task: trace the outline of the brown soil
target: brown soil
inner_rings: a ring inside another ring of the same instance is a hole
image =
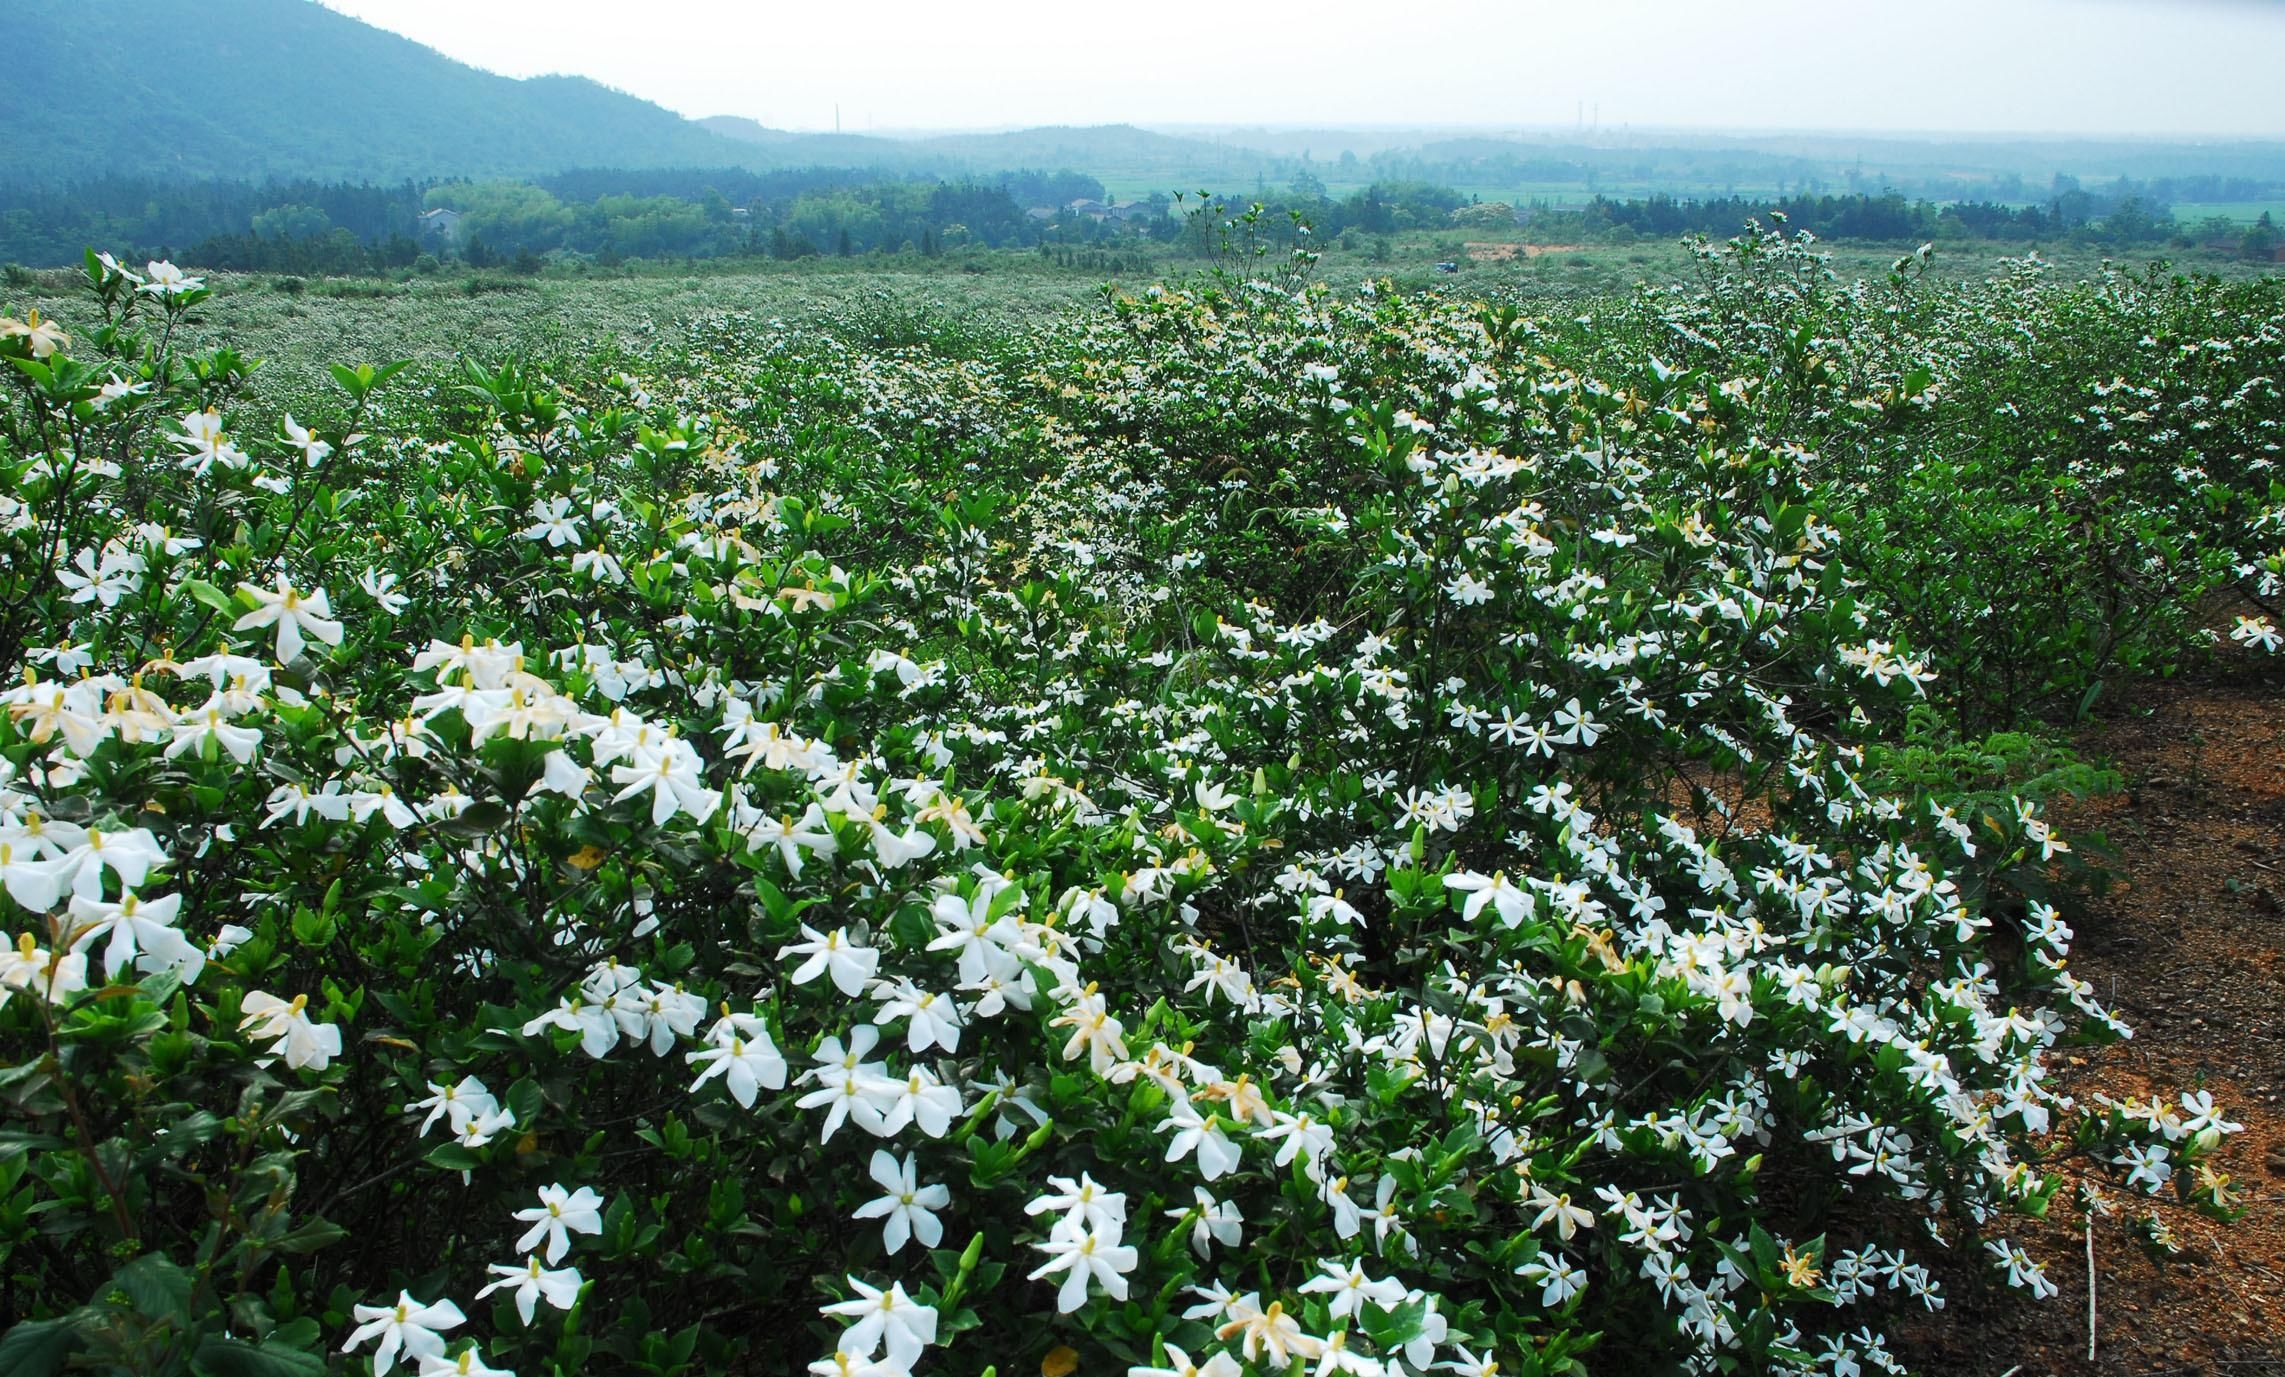
[[[1541,245],[1506,242],[1484,242],[1470,241],[1463,244],[1467,257],[1478,262],[1505,262],[1520,257],[1529,259],[1548,254],[1585,252],[1586,245]]]
[[[2166,1095],[2203,1087],[2245,1132],[2228,1138],[2216,1164],[2241,1194],[2247,1211],[2235,1224],[2218,1224],[2176,1204],[2106,1189],[2116,1212],[2096,1224],[2096,1357],[2088,1360],[2086,1253],[2080,1217],[2067,1186],[2049,1219],[2010,1230],[2046,1267],[2062,1295],[2034,1304],[1963,1265],[1949,1277],[1950,1306],[1915,1328],[1906,1355],[1919,1372],[1979,1375],[2131,1374],[2135,1377],[2285,1377],[2285,1024],[2285,677],[2269,669],[2195,683],[2151,685],[2081,734],[2084,755],[2114,764],[2128,781],[2125,793],[2053,810],[2064,835],[2103,833],[2117,854],[2108,861],[2119,877],[2108,892],[2081,905],[2072,967],[2136,1030],[2133,1040],[2066,1056],[2065,1089],[2080,1098]],[[2126,1231],[2128,1220],[2155,1211],[2183,1245],[2179,1257],[2155,1263]]]

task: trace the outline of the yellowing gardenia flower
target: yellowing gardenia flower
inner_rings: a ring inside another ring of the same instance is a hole
[[[1323,1349],[1322,1341],[1305,1333],[1296,1318],[1286,1313],[1280,1300],[1263,1309],[1256,1294],[1252,1293],[1231,1300],[1227,1306],[1228,1319],[1216,1331],[1216,1337],[1224,1342],[1237,1338],[1241,1356],[1250,1364],[1266,1359],[1271,1370],[1282,1369],[1295,1358],[1315,1358]]]
[[[322,1070],[343,1051],[339,1028],[314,1023],[305,1012],[309,996],[297,995],[289,1002],[258,990],[247,993],[242,1001],[240,1026],[251,1038],[272,1040],[271,1059],[281,1055],[290,1068]]]
[[[44,320],[36,309],[28,312],[27,318],[23,320],[0,316],[0,338],[20,338],[25,339],[34,359],[45,360],[61,349],[69,347],[69,337],[52,321]]]
[[[1106,1073],[1112,1065],[1127,1058],[1128,1052],[1122,1038],[1123,1023],[1108,1013],[1106,1000],[1091,983],[1070,1005],[1065,1012],[1050,1021],[1050,1027],[1069,1027],[1073,1030],[1062,1051],[1064,1060],[1071,1060],[1086,1052],[1092,1069],[1098,1075]]]

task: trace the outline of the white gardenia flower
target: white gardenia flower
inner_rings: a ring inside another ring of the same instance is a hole
[[[1173,1162],[1195,1151],[1201,1175],[1209,1183],[1237,1168],[1241,1158],[1241,1147],[1223,1133],[1219,1116],[1202,1115],[1188,1099],[1177,1099],[1170,1104],[1169,1117],[1160,1128],[1175,1130],[1175,1135],[1166,1150],[1164,1161]]]
[[[287,444],[303,453],[307,468],[319,468],[333,452],[333,447],[330,443],[316,437],[304,427],[297,423],[289,412],[284,416],[281,427]]]
[[[887,1023],[900,1018],[908,1020],[908,1049],[916,1055],[938,1046],[946,1052],[956,1052],[963,1021],[959,1003],[949,996],[920,989],[908,979],[901,979],[893,984],[884,982],[876,987],[875,995],[883,1001],[874,1014],[876,1023]]]
[[[1068,1177],[1052,1176],[1048,1178],[1049,1192],[1028,1202],[1025,1209],[1027,1217],[1061,1210],[1066,1219],[1100,1230],[1122,1230],[1127,1218],[1127,1201],[1123,1193],[1105,1189],[1084,1172],[1077,1183]]]
[[[1194,1188],[1194,1206],[1190,1208],[1175,1207],[1164,1211],[1165,1217],[1179,1222],[1195,1215],[1189,1245],[1200,1258],[1208,1258],[1212,1244],[1228,1247],[1238,1247],[1242,1238],[1243,1215],[1234,1203],[1219,1200],[1202,1186]]]
[[[577,1192],[568,1192],[559,1184],[539,1188],[539,1206],[517,1211],[514,1218],[532,1225],[515,1244],[517,1252],[530,1252],[545,1239],[545,1261],[551,1265],[561,1260],[570,1247],[569,1233],[600,1234],[602,1230],[601,1210],[602,1198],[591,1188],[583,1186]]]
[[[1364,1304],[1369,1302],[1385,1309],[1394,1309],[1403,1302],[1406,1288],[1394,1279],[1373,1279],[1365,1272],[1362,1261],[1344,1263],[1332,1260],[1320,1260],[1321,1275],[1301,1284],[1298,1290],[1304,1294],[1323,1293],[1328,1295],[1328,1314],[1331,1319],[1358,1317]]]
[[[854,1298],[820,1307],[820,1314],[852,1318],[855,1322],[841,1335],[840,1350],[865,1359],[884,1347],[890,1363],[908,1370],[928,1344],[935,1342],[939,1318],[934,1308],[915,1302],[898,1282],[884,1292],[850,1276],[847,1282],[857,1294]]]
[[[1058,1312],[1071,1314],[1085,1303],[1089,1279],[1099,1281],[1111,1299],[1125,1301],[1128,1291],[1125,1274],[1135,1269],[1140,1258],[1136,1248],[1122,1244],[1123,1222],[1113,1221],[1085,1228],[1076,1214],[1057,1220],[1046,1240],[1029,1245],[1048,1254],[1050,1259],[1027,1276],[1037,1280],[1058,1272],[1066,1274],[1058,1293]]]
[[[516,1377],[512,1370],[491,1367],[483,1362],[476,1347],[472,1345],[453,1357],[439,1357],[424,1355],[420,1357],[419,1377]]]
[[[726,1014],[709,1033],[707,1047],[685,1054],[686,1064],[706,1066],[690,1088],[693,1093],[715,1076],[723,1077],[725,1087],[743,1108],[752,1108],[760,1088],[781,1089],[787,1084],[788,1065],[769,1035],[766,1024],[752,1015]]]
[[[821,974],[829,974],[833,984],[842,994],[853,998],[862,994],[878,969],[881,955],[877,950],[859,945],[849,938],[847,928],[837,928],[830,934],[821,933],[804,923],[800,926],[805,941],[782,946],[777,953],[778,960],[799,954],[808,958],[790,977],[795,985],[804,985]]]
[[[1541,1303],[1550,1310],[1564,1305],[1587,1284],[1587,1274],[1574,1266],[1569,1259],[1558,1254],[1542,1254],[1538,1259],[1517,1269],[1520,1275],[1542,1287]]]
[[[107,978],[115,981],[131,961],[140,972],[181,971],[185,985],[195,983],[207,962],[206,954],[174,927],[183,896],[177,893],[145,901],[129,890],[116,903],[73,897],[68,908],[75,937],[71,945],[75,952],[86,952],[101,936],[109,935],[102,964]]]
[[[339,1351],[347,1353],[368,1339],[378,1338],[379,1342],[372,1355],[375,1377],[385,1377],[401,1352],[416,1358],[442,1356],[445,1347],[441,1331],[457,1328],[466,1318],[449,1298],[430,1305],[415,1301],[408,1292],[400,1292],[399,1301],[390,1307],[359,1305],[353,1308],[353,1318],[360,1323]]]
[[[533,1322],[537,1301],[544,1298],[552,1308],[569,1311],[577,1301],[584,1282],[576,1268],[545,1270],[538,1254],[532,1254],[522,1264],[490,1264],[486,1270],[499,1278],[478,1291],[476,1299],[481,1300],[502,1289],[513,1288],[513,1296],[523,1322],[528,1325]]]
[[[612,782],[623,786],[612,801],[622,802],[648,790],[652,795],[652,825],[661,827],[678,812],[687,813],[695,823],[703,823],[722,804],[722,792],[704,786],[702,772],[704,761],[688,742],[678,737],[668,737],[659,743],[655,759],[612,767]]]
[[[1447,888],[1468,893],[1462,908],[1463,919],[1472,923],[1487,905],[1493,907],[1504,926],[1514,929],[1530,915],[1534,901],[1528,892],[1508,881],[1503,872],[1487,876],[1469,870],[1445,876],[1444,883]]]
[[[870,1175],[886,1194],[859,1207],[852,1215],[857,1219],[883,1218],[883,1246],[890,1255],[898,1254],[909,1240],[917,1238],[924,1248],[934,1248],[942,1242],[943,1228],[933,1211],[949,1206],[950,1190],[942,1184],[919,1185],[915,1158],[908,1154],[901,1163],[887,1150],[875,1150],[870,1165]]]
[[[241,631],[276,626],[275,657],[280,664],[290,664],[302,654],[305,635],[329,646],[338,646],[344,637],[341,622],[332,619],[328,596],[322,588],[303,595],[282,573],[276,576],[275,592],[241,582],[238,590],[256,600],[258,606],[234,622],[232,630]]]
[[[915,1066],[903,1079],[873,1081],[867,1088],[881,1106],[878,1123],[866,1126],[880,1137],[892,1137],[909,1124],[917,1125],[927,1137],[942,1138],[950,1131],[952,1122],[965,1108],[959,1088],[942,1083],[928,1068]]]
[[[535,499],[530,511],[534,524],[517,532],[521,538],[534,541],[545,540],[551,548],[559,549],[584,544],[585,538],[578,524],[579,518],[573,514],[571,501],[562,495],[543,501]]]
[[[428,1082],[429,1097],[407,1106],[406,1112],[415,1113],[425,1109],[429,1112],[418,1130],[418,1136],[425,1136],[440,1119],[446,1120],[448,1131],[456,1134],[470,1118],[496,1114],[500,1105],[481,1080],[471,1075],[462,1078],[456,1085]]]
[[[240,1028],[252,1038],[273,1040],[270,1054],[261,1064],[282,1055],[289,1068],[323,1070],[342,1050],[341,1033],[335,1026],[315,1024],[306,1014],[308,995],[296,995],[290,1003],[256,989],[242,999]]]
[[[148,828],[106,832],[99,828],[80,829],[52,821],[46,830],[57,839],[69,839],[57,866],[76,897],[92,900],[101,898],[102,876],[107,871],[117,875],[125,889],[141,887],[154,867],[166,864],[167,857]]]
[[[185,274],[170,260],[147,261],[144,275],[137,283],[137,290],[155,296],[162,297],[185,294],[198,290],[204,286],[202,278]],[[122,271],[124,276],[136,281],[133,274]]]
[[[257,729],[232,725],[224,720],[218,708],[210,707],[188,714],[170,726],[171,742],[164,753],[167,759],[176,759],[187,753],[201,751],[209,739],[240,764],[248,763],[261,740],[261,732]]]
[[[524,1036],[535,1036],[542,1028],[555,1027],[580,1034],[582,1048],[591,1058],[602,1059],[617,1044],[621,1036],[621,1026],[611,1008],[579,998],[565,998],[553,1009],[522,1025],[521,1031]]]
[[[393,617],[401,613],[410,601],[410,597],[398,590],[399,576],[393,572],[378,572],[369,569],[359,572],[358,587],[378,604],[384,614]]]
[[[799,820],[786,816],[758,823],[749,833],[749,845],[756,850],[775,845],[790,876],[797,880],[801,877],[806,851],[829,857],[837,853],[838,844],[821,809],[813,802]]]
[[[1321,1177],[1323,1157],[1334,1147],[1332,1129],[1307,1112],[1297,1115],[1272,1109],[1270,1126],[1256,1130],[1256,1136],[1264,1140],[1282,1140],[1274,1161],[1278,1167],[1288,1166],[1297,1156],[1304,1157],[1308,1173],[1315,1179]]]
[[[1195,1362],[1184,1349],[1169,1343],[1163,1345],[1165,1354],[1164,1366],[1157,1367],[1134,1365],[1129,1367],[1126,1377],[1242,1377],[1244,1367],[1226,1351],[1217,1351],[1203,1363]]]
[[[39,847],[15,840],[0,840],[0,886],[17,904],[34,913],[45,913],[53,909],[61,899],[67,878],[57,857],[43,857]]]

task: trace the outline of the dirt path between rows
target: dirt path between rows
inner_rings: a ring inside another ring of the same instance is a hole
[[[2101,832],[2113,848],[2114,887],[2083,905],[2072,964],[2137,1032],[2130,1042],[2068,1055],[2064,1085],[2084,1101],[2101,1092],[2117,1099],[2205,1088],[2246,1131],[2229,1139],[2217,1165],[2248,1203],[2242,1220],[2223,1226],[2179,1206],[2111,1190],[2117,1212],[2096,1230],[2096,1358],[2088,1360],[2087,1268],[2078,1212],[2060,1195],[2052,1218],[2012,1232],[2046,1262],[2061,1295],[2035,1305],[1967,1270],[1953,1277],[1948,1309],[1918,1326],[1906,1354],[1918,1371],[1979,1377],[2115,1374],[2152,1377],[2285,1377],[2285,959],[2285,676],[2271,667],[2193,683],[2153,684],[2105,715],[2079,737],[2086,758],[2114,763],[2128,782],[2124,794],[2054,809],[2065,834]],[[2124,1230],[2127,1220],[2156,1210],[2182,1245],[2179,1257],[2155,1263]]]

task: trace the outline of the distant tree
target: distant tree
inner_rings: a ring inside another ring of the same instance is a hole
[[[2255,259],[2274,259],[2280,240],[2280,234],[2270,212],[2265,210],[2245,233],[2241,241],[2240,250],[2245,257]]]
[[[300,204],[287,204],[264,210],[251,217],[251,230],[256,236],[292,239],[309,238],[324,234],[334,226],[324,211],[313,206]]]

